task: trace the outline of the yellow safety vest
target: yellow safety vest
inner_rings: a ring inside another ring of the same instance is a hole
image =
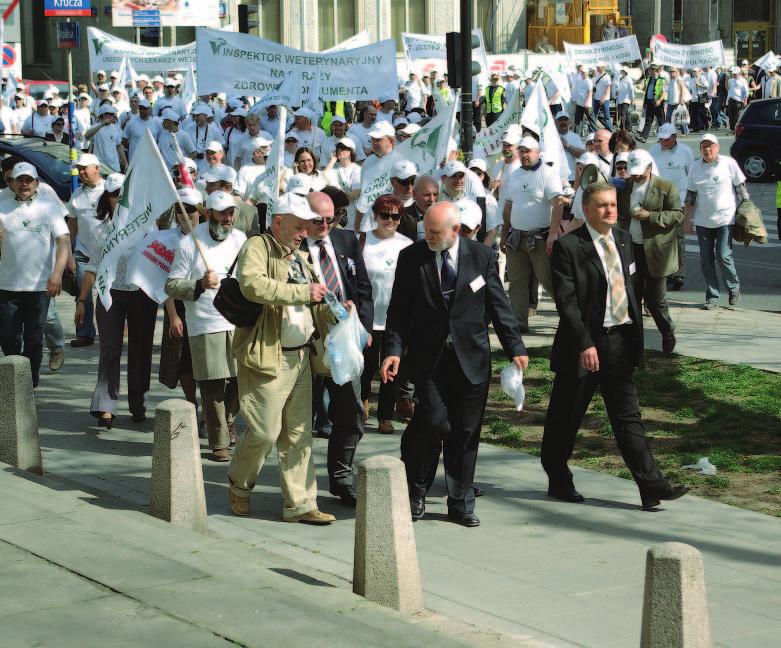
[[[504,87],[500,85],[494,87],[489,85],[489,86],[485,88],[486,112],[500,114],[503,110],[502,103],[502,99],[504,95]],[[493,93],[491,97],[490,91],[493,87]]]
[[[330,133],[331,122],[334,115],[345,116],[344,107],[344,101],[337,101],[335,102],[325,102],[325,111],[320,126],[326,133]],[[335,112],[332,112],[332,107],[335,107]]]

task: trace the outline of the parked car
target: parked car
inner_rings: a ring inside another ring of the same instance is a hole
[[[30,138],[18,136],[0,136],[0,160],[10,155],[16,155],[35,166],[41,180],[49,184],[64,202],[68,201],[72,193],[70,159],[70,150],[68,146],[34,137]],[[113,172],[107,167],[101,164],[101,174],[106,176]],[[0,173],[0,187],[6,186]]]
[[[776,159],[781,151],[781,97],[751,101],[740,117],[735,128],[735,140],[729,152],[738,163],[749,181],[766,182],[771,180]]]
[[[68,92],[68,85],[67,81],[51,80],[32,80],[22,79],[26,86],[26,93],[37,101],[38,100],[42,99],[46,91],[53,87],[57,88],[60,97],[67,100]]]

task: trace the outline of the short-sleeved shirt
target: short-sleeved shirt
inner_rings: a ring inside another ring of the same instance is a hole
[[[398,256],[402,249],[412,244],[412,240],[397,232],[391,237],[386,239],[380,239],[372,232],[367,232],[363,252],[363,256],[368,276],[372,286],[372,293],[374,305],[374,315],[373,330],[385,330],[387,312],[391,295],[396,268]]]
[[[12,192],[7,192],[0,201],[0,290],[20,292],[39,292],[47,290],[47,282],[54,268],[55,239],[68,234],[68,230],[65,218],[67,211],[59,200],[37,194],[31,201],[18,201]]]
[[[679,144],[670,150],[663,150],[658,142],[652,146],[649,152],[658,166],[660,176],[664,179],[672,182],[678,189],[682,205],[685,198],[689,172],[694,163],[694,158],[693,154],[688,146]]]
[[[507,198],[512,204],[510,223],[513,229],[528,231],[546,228],[550,225],[552,211],[551,200],[564,192],[562,182],[557,173],[549,166],[540,163],[536,168],[527,170],[521,167],[514,172],[510,179],[510,186]]]
[[[188,156],[194,153],[195,146],[191,138],[187,133],[180,130],[174,134],[169,131],[161,128],[157,143],[162,157],[166,165],[166,169],[179,162],[176,150],[176,145],[174,142],[174,135],[184,156]]]
[[[120,161],[117,147],[121,145],[123,133],[119,126],[115,122],[102,127],[92,137],[93,147],[93,151],[100,161],[115,172],[120,172]]]
[[[156,141],[162,128],[160,123],[154,116],[144,120],[137,116],[131,118],[124,127],[123,138],[128,140],[129,148],[129,159],[132,159],[136,147],[147,129]]]
[[[106,185],[102,179],[94,188],[83,184],[74,192],[67,206],[70,216],[77,220],[78,232],[75,250],[88,258],[90,253],[94,250],[98,240],[97,232],[105,225],[105,221],[97,220],[97,205]]]
[[[712,228],[733,224],[737,205],[734,187],[744,183],[746,179],[735,160],[727,156],[719,155],[717,160],[707,164],[701,159],[696,160],[690,170],[687,190],[697,193],[693,215],[693,225],[698,226]]]

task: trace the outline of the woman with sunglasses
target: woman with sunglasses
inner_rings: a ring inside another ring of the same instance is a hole
[[[90,411],[101,427],[111,429],[118,407],[120,380],[120,369],[125,327],[127,323],[128,337],[127,375],[129,408],[133,422],[143,422],[146,417],[146,397],[150,387],[151,365],[154,333],[158,304],[136,286],[126,281],[128,261],[136,250],[130,249],[118,260],[115,278],[111,289],[112,305],[107,311],[99,299],[95,310],[100,342],[100,352],[97,384],[93,394]],[[74,318],[77,328],[82,326],[86,301],[94,284],[97,272],[95,261],[99,259],[108,225],[115,212],[125,175],[116,173],[108,176],[105,185],[105,191],[98,200],[96,218],[105,223],[97,244],[86,267]]]
[[[389,193],[375,199],[372,209],[375,228],[366,233],[363,257],[371,284],[374,303],[374,317],[372,335],[372,345],[364,350],[365,365],[361,380],[361,390],[365,416],[368,416],[368,400],[371,393],[371,382],[379,365],[387,311],[392,291],[398,255],[406,247],[412,244],[411,240],[397,231],[403,212],[403,206],[400,200]],[[397,381],[380,382],[377,413],[379,423],[378,431],[383,434],[390,434],[394,432],[392,420],[396,399]]]
[[[294,174],[293,177],[299,179],[303,188],[309,192],[316,191],[321,191],[328,183],[324,172],[318,169],[318,159],[313,150],[307,147],[299,147],[296,152],[293,167]]]
[[[361,167],[355,163],[356,155],[356,144],[350,137],[345,136],[337,141],[333,152],[324,170],[327,184],[340,190],[349,198],[347,209],[348,224],[355,222],[356,207],[355,203],[360,194],[361,188]]]

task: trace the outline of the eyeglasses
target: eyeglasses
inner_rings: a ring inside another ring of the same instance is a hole
[[[629,168],[625,165],[616,165],[616,171],[625,171]]]
[[[319,219],[314,219],[311,221],[314,225],[318,226],[322,226],[325,224],[330,225],[334,224],[335,220],[335,218],[329,218],[327,219],[321,218]]]
[[[398,178],[394,178],[395,181],[404,186],[409,186],[413,185],[417,177],[413,176],[405,179]]]
[[[397,212],[395,213],[382,212],[377,214],[378,217],[383,220],[387,220],[391,219],[396,222],[400,221],[401,217],[401,214]]]

